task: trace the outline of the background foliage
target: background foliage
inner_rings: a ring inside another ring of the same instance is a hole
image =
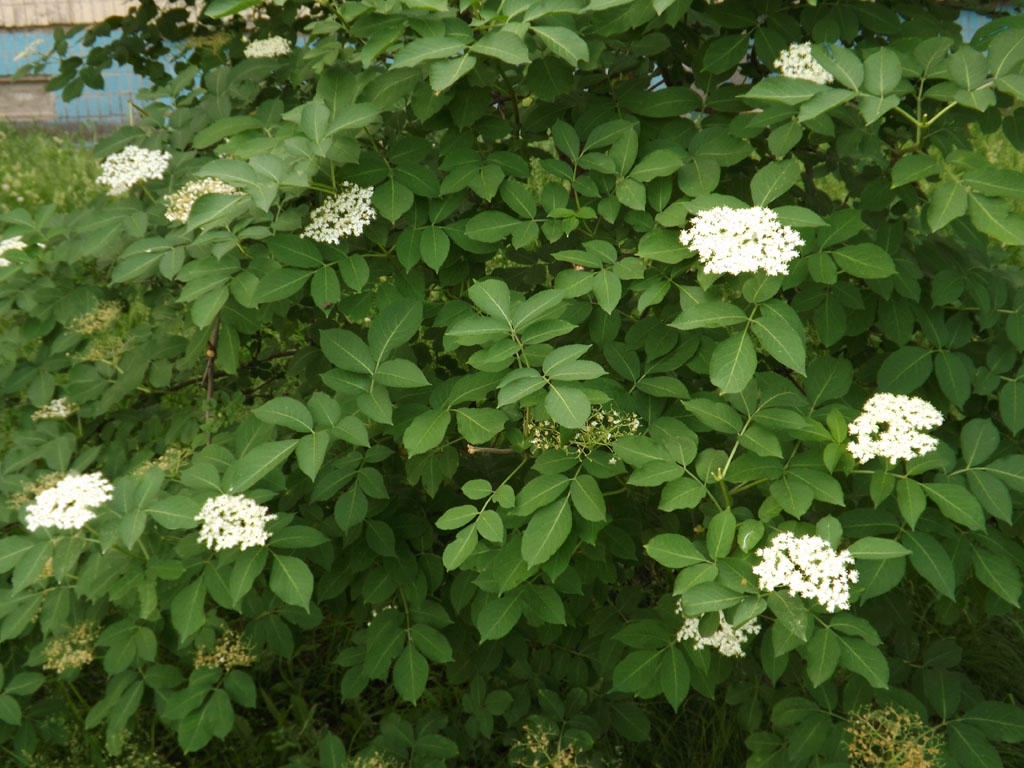
[[[915,714],[950,766],[1018,764],[1024,725],[1017,668],[1020,594],[1024,332],[1022,175],[975,148],[970,136],[996,136],[1023,150],[1024,30],[1019,18],[995,18],[966,43],[947,4],[653,0],[325,3],[212,1],[199,19],[143,1],[138,12],[85,33],[87,41],[116,26],[125,34],[65,63],[54,85],[71,98],[115,60],[130,62],[156,82],[138,123],[99,143],[98,157],[135,143],[174,154],[165,179],[60,214],[52,205],[3,213],[1,233],[33,244],[0,273],[0,375],[7,423],[3,468],[0,738],[10,759],[26,765],[72,754],[84,764],[108,764],[107,752],[141,764],[341,766],[358,754],[364,765],[649,764],[848,765],[848,727],[865,708],[897,707]],[[677,236],[691,214],[714,205],[769,205],[807,241],[786,278],[706,276]],[[805,600],[757,591],[754,552],[780,530],[814,533],[855,554],[860,575],[851,610],[830,615]],[[908,463],[854,465],[845,428],[875,391],[921,395],[946,414],[939,450]],[[116,484],[115,498],[83,532],[25,531],[23,508],[51,473],[101,471]],[[279,515],[266,548],[212,552],[197,543],[194,517],[205,498],[244,491]],[[298,237],[312,210],[345,181],[372,186],[378,218],[361,237],[328,247]],[[739,660],[676,642],[678,598],[688,615],[760,616],[764,627]],[[97,628],[95,662],[59,673],[41,671],[49,645],[85,621]],[[166,221],[161,197],[204,175],[223,179],[248,193],[202,197],[185,225]],[[771,76],[772,62],[789,43],[806,40],[836,80],[829,86]],[[235,630],[258,658],[248,667],[194,669],[196,657]],[[243,37],[286,36],[297,45],[289,57],[245,60]],[[611,411],[638,415],[638,432],[610,440],[587,425]],[[60,395],[81,407],[70,419],[32,421],[32,412]],[[119,311],[107,326],[85,334],[80,319],[113,301]],[[168,44],[189,41],[172,73],[157,63]],[[751,348],[754,365],[726,366],[727,351]]]

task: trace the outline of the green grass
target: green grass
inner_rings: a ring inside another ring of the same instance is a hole
[[[52,202],[59,211],[65,212],[80,207],[101,191],[94,181],[99,173],[99,164],[85,143],[95,138],[82,131],[75,133],[48,133],[38,127],[24,128],[0,122],[0,214],[19,208],[32,209]]]

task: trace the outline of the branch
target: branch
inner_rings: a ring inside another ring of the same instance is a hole
[[[216,356],[219,336],[220,320],[219,314],[214,323],[206,351],[207,363],[201,382],[206,382],[206,407],[204,415],[204,421],[210,420],[210,403],[213,399],[215,378],[214,367]],[[208,432],[207,441],[208,446],[212,440],[212,432]]]

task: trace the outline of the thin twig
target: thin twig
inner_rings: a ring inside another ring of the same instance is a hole
[[[476,446],[470,444],[465,447],[468,454],[496,454],[507,455],[516,453],[515,449],[507,448],[500,448]]]
[[[215,320],[206,352],[207,361],[206,368],[201,381],[206,383],[206,407],[204,415],[204,421],[209,421],[211,412],[210,405],[214,395],[214,384],[215,380],[214,367],[217,351],[217,347],[219,336],[220,320],[219,315]],[[207,445],[210,445],[212,441],[212,430],[207,437]]]

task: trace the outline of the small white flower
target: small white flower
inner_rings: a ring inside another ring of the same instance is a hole
[[[267,522],[276,518],[276,514],[266,514],[269,509],[242,495],[233,495],[223,494],[206,501],[195,519],[203,523],[197,539],[211,549],[220,550],[237,546],[244,550],[251,546],[264,545],[271,534],[264,528]]]
[[[370,203],[374,187],[362,188],[345,180],[342,184],[343,189],[341,193],[329,198],[318,208],[312,212],[311,220],[301,235],[322,243],[338,244],[343,237],[361,235],[365,227],[376,218],[377,213]]]
[[[241,193],[233,186],[215,178],[196,179],[189,182],[172,194],[163,196],[167,206],[165,217],[170,221],[186,222],[195,203],[200,197],[210,194],[219,194],[240,195]]]
[[[250,42],[245,49],[244,54],[247,58],[269,58],[285,56],[291,53],[291,45],[288,40],[280,36],[273,36],[265,39]]]
[[[861,413],[849,426],[848,432],[858,438],[847,445],[849,452],[862,464],[877,456],[888,458],[891,465],[901,458],[908,460],[934,450],[938,444],[938,440],[921,432],[943,424],[943,416],[934,406],[922,398],[886,393],[876,393],[866,402]]]
[[[677,642],[692,640],[694,650],[700,650],[705,647],[712,647],[721,654],[728,657],[742,657],[746,656],[743,646],[748,638],[759,633],[761,628],[760,623],[755,619],[737,627],[732,626],[725,618],[723,613],[719,610],[719,628],[709,636],[703,636],[699,630],[700,618],[685,618],[683,625],[677,634]],[[676,613],[683,614],[682,601],[680,600],[677,606]]]
[[[64,396],[53,400],[35,411],[30,417],[32,421],[51,419],[64,419],[78,411],[78,404],[70,403]]]
[[[21,51],[13,57],[13,61],[19,61],[27,59],[36,54],[46,45],[46,39],[41,37],[33,40]]]
[[[773,62],[773,66],[785,77],[807,80],[824,85],[832,83],[834,79],[812,56],[810,42],[792,43],[787,50],[780,52],[779,57]]]
[[[57,485],[41,492],[33,503],[27,507],[26,527],[30,532],[40,527],[56,527],[62,529],[78,529],[97,516],[94,509],[112,498],[113,487],[99,472],[85,475],[69,474],[57,483]]]
[[[770,209],[759,207],[740,209],[721,206],[700,211],[690,220],[689,228],[680,234],[680,242],[698,253],[706,273],[721,273],[738,274],[762,270],[770,275],[788,274],[788,263],[799,255],[796,248],[804,243],[798,232],[779,223],[777,214]]]
[[[849,569],[854,563],[852,555],[846,550],[837,553],[825,540],[817,536],[804,535],[798,538],[791,532],[784,532],[775,536],[768,547],[759,548],[756,553],[763,560],[753,568],[753,573],[759,577],[759,587],[763,590],[773,590],[779,587],[787,588],[790,595],[813,599],[825,607],[828,612],[849,608],[849,585],[858,579],[858,571]]]
[[[11,262],[1,254],[10,251],[19,251],[27,248],[28,244],[24,242],[22,236],[18,235],[0,241],[0,267],[5,267],[10,266]]]
[[[108,156],[101,165],[101,173],[96,182],[111,187],[107,194],[113,196],[122,194],[137,182],[149,179],[162,179],[172,155],[167,151],[143,149],[135,145],[129,145],[122,151]]]

